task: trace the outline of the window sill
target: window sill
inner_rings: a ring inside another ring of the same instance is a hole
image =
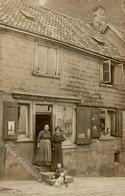
[[[62,149],[73,149],[77,147],[78,146],[74,144],[70,141],[66,140],[67,141],[64,141],[62,145]]]
[[[44,74],[40,72],[33,71],[32,74],[33,75],[39,77],[49,78],[56,79],[60,79],[60,76],[58,75],[54,75]]]
[[[70,145],[72,144],[68,145],[64,145],[63,144],[62,149],[73,149],[77,148],[77,145],[74,144]]]
[[[100,86],[105,87],[114,88],[114,85],[112,84],[108,84],[100,83]]]
[[[16,143],[25,142],[33,142],[33,139],[27,137],[23,135],[22,136],[18,136],[17,140],[15,140]]]
[[[104,136],[100,136],[99,141],[104,141],[115,140],[116,138],[117,137],[110,136],[106,136],[102,135]]]

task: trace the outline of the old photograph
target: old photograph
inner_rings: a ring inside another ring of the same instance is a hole
[[[125,0],[0,0],[0,196],[112,196],[125,196]]]

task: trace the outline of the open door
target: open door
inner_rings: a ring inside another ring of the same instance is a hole
[[[52,136],[52,114],[50,113],[36,113],[35,118],[35,131],[34,146],[34,163],[36,159],[37,149],[37,141],[38,135],[41,130],[44,130],[44,126],[47,124],[48,124],[50,129],[51,134]]]

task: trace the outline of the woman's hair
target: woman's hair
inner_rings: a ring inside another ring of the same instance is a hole
[[[49,126],[50,125],[46,124],[45,123],[44,128],[47,127],[49,128]]]

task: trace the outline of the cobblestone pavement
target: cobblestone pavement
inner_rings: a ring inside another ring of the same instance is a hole
[[[70,184],[67,189],[65,186],[58,188],[52,187],[50,186],[42,183],[41,185],[40,183],[33,181],[0,181],[0,196],[33,196],[82,196],[125,196],[125,178],[113,178],[109,177],[109,178],[106,177],[102,178],[98,177],[98,178],[93,177],[91,178],[86,178],[80,177],[74,179],[74,183]]]

